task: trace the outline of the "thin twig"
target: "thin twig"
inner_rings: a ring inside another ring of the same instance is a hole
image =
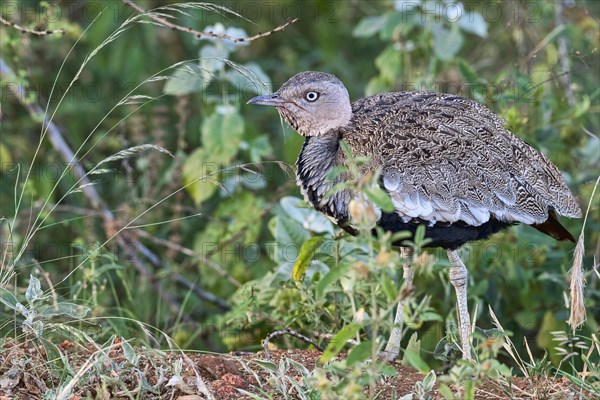
[[[11,21],[5,19],[0,16],[0,23],[7,26],[11,27],[23,33],[34,34],[32,35],[43,36],[53,34],[64,34],[64,29],[50,30],[46,30],[40,31],[33,29],[23,27]]]
[[[538,55],[536,54],[545,47],[566,28],[564,25],[557,26],[540,41],[527,55],[524,60],[527,65],[529,65],[530,61]]]
[[[271,361],[272,357],[268,349],[268,345],[270,340],[277,337],[286,335],[290,335],[299,339],[305,342],[314,346],[318,350],[322,352],[324,349],[312,339],[289,328],[288,329],[275,331],[267,335],[263,342],[263,346],[265,353],[267,361]]]
[[[212,293],[204,290],[200,288],[197,284],[191,282],[186,278],[182,275],[174,272],[169,276],[180,286],[182,286],[191,291],[199,298],[205,301],[215,305],[219,307],[223,311],[227,311],[231,310],[231,306],[224,300],[218,297]]]
[[[52,282],[50,278],[50,273],[45,271],[38,264],[38,268],[41,270],[41,274],[45,280],[49,288],[51,295],[53,307],[58,308],[58,297],[56,291]]]
[[[122,0],[126,5],[132,8],[137,12],[144,15],[161,25],[179,31],[193,34],[197,38],[213,38],[227,40],[234,43],[249,42],[265,37],[285,29],[290,25],[298,21],[299,18],[290,19],[285,23],[267,32],[257,34],[253,36],[245,38],[237,38],[224,34],[215,33],[211,31],[198,31],[191,28],[178,25],[171,22],[164,18],[145,10],[132,1],[130,0]]]

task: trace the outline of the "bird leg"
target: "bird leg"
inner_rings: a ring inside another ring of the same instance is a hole
[[[460,258],[457,250],[448,250],[447,252],[449,260],[452,266],[449,272],[450,282],[454,286],[456,293],[459,318],[459,324],[461,344],[463,355],[463,359],[471,360],[471,334],[470,317],[467,305],[467,290],[468,272],[464,264]]]
[[[397,306],[393,327],[385,349],[381,355],[386,361],[393,361],[399,354],[404,320],[403,309],[407,299],[404,295]],[[403,269],[403,278],[404,282],[401,291],[412,289],[414,274],[414,267],[412,263],[413,253],[413,249],[406,247],[400,247],[400,254],[404,261],[402,265]]]

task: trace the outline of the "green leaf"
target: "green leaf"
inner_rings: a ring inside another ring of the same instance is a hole
[[[397,376],[397,372],[398,372],[394,366],[392,365],[386,364],[388,365],[384,365],[381,370],[381,375],[384,377],[390,377]]]
[[[311,372],[309,369],[299,362],[296,361],[291,358],[287,358],[286,361],[290,366],[303,376],[308,376]]]
[[[453,393],[451,389],[446,385],[442,383],[443,384],[440,384],[438,388],[438,392],[443,396],[445,400],[454,400],[455,398]]]
[[[328,286],[340,279],[340,277],[347,272],[351,264],[347,263],[341,263],[335,267],[330,269],[330,270],[318,283],[315,290],[316,297],[318,298],[322,297],[323,294]]]
[[[464,400],[475,400],[475,388],[476,390],[475,380],[471,380],[467,379],[464,383]]]
[[[216,78],[216,72],[222,68],[224,68],[225,63],[224,60],[229,56],[229,52],[221,46],[217,48],[217,47],[210,45],[205,45],[200,49],[199,58],[200,56],[201,81],[207,86],[212,80]]]
[[[588,112],[589,109],[591,104],[589,96],[585,95],[582,96],[582,100],[581,102],[577,102],[574,108],[573,113],[573,118],[578,118]]]
[[[268,361],[256,360],[252,361],[257,364],[261,367],[271,372],[278,372],[278,368],[277,365],[272,362]]]
[[[229,81],[237,89],[242,93],[252,92],[258,94],[270,93],[271,91],[272,84],[270,79],[258,64],[254,63],[248,63],[242,66],[236,66],[235,69],[228,70],[225,74],[225,79]]]
[[[506,365],[502,364],[501,364],[496,367],[498,373],[506,377],[511,377],[512,375],[512,369]]]
[[[351,367],[357,363],[364,361],[369,358],[372,354],[372,341],[368,340],[357,345],[352,348],[346,360],[347,366]]]
[[[0,143],[0,165],[2,165],[6,166],[12,163],[11,151],[2,143]]]
[[[220,175],[220,171],[231,158],[226,154],[212,153],[204,148],[198,148],[188,156],[183,167],[183,176],[186,189],[193,199],[197,207],[204,201],[211,197],[217,188],[217,183]]]
[[[426,393],[432,391],[436,382],[436,374],[434,370],[430,370],[429,372],[424,379],[423,378],[422,385],[423,389]]]
[[[402,62],[402,54],[394,45],[390,45],[375,59],[375,63],[380,72],[380,77],[385,82],[395,82],[397,77],[400,73]]]
[[[297,222],[284,216],[276,216],[269,222],[269,227],[277,243],[287,247],[293,245],[300,249],[302,244],[310,238],[309,233]]]
[[[458,29],[454,28],[450,30],[446,29],[440,22],[432,25],[432,31],[434,35],[434,53],[440,60],[447,61],[452,59],[456,55],[463,45],[463,36]]]
[[[303,201],[296,197],[290,196],[286,196],[280,200],[280,205],[287,215],[289,215],[292,219],[301,224],[304,229],[319,233],[328,233],[333,235],[333,227],[331,221],[321,213],[312,208],[300,207],[306,204]]]
[[[323,243],[324,239],[323,237],[313,237],[305,242],[302,246],[300,252],[299,256],[294,265],[292,275],[292,279],[295,281],[301,281],[304,277],[308,268],[309,264],[316,253],[320,245]]]
[[[344,154],[347,158],[353,158],[352,151],[351,147],[348,144],[345,140],[340,140],[339,143],[342,150]]]
[[[364,38],[373,36],[375,33],[379,32],[384,25],[387,18],[387,15],[380,15],[378,16],[368,16],[361,19],[352,32],[352,36],[357,37]]]
[[[426,311],[420,314],[420,320],[423,321],[441,321],[443,320],[441,316],[438,314],[434,312],[430,312]]]
[[[410,31],[418,20],[417,13],[408,12],[410,13],[403,12],[399,10],[401,12],[396,12],[388,13],[386,20],[380,31],[380,39],[384,41],[390,41],[394,36],[399,37],[408,37]]]
[[[329,361],[337,355],[338,355],[350,339],[354,338],[357,333],[360,329],[362,325],[355,323],[351,323],[344,327],[332,338],[320,359],[319,358],[319,363],[323,364]]]
[[[271,156],[273,150],[270,143],[269,139],[266,135],[262,135],[252,140],[249,143],[250,161],[256,163],[262,160],[267,157]]]
[[[336,165],[327,172],[326,179],[328,180],[332,180],[334,179],[343,173],[348,171],[347,167],[343,165]]]
[[[407,355],[407,352],[411,352],[416,354],[420,354],[421,343],[416,332],[414,332],[411,336],[407,345],[406,348],[405,352],[402,359],[402,365],[406,366],[410,365],[410,362]]]
[[[100,267],[96,269],[96,274],[99,276],[104,273],[113,270],[123,270],[124,268],[122,265],[114,263],[108,263],[110,264],[105,264]]]
[[[387,192],[382,189],[378,187],[376,187],[365,190],[365,193],[369,200],[370,200],[377,206],[382,210],[386,212],[394,212],[395,208],[390,197]]]
[[[244,122],[238,112],[231,108],[221,108],[204,120],[201,129],[201,134],[204,145],[189,155],[183,166],[183,176],[186,189],[190,194],[197,205],[210,198],[217,188],[222,170],[226,168],[238,152],[244,129]]]
[[[73,319],[79,320],[85,317],[89,312],[90,308],[76,304],[67,302],[60,302],[55,305],[46,306],[39,312],[40,316],[46,317],[47,318],[57,316],[65,316],[69,317]]]
[[[475,34],[483,38],[487,37],[488,33],[487,28],[487,24],[485,20],[482,15],[478,12],[468,12],[459,17],[459,24],[460,28],[467,32]]]
[[[420,356],[417,352],[407,349],[405,352],[404,357],[410,364],[413,367],[423,374],[427,374],[431,369],[427,364]]]
[[[267,181],[263,174],[246,172],[239,175],[240,176],[229,177],[225,184],[226,188],[229,184],[234,188],[239,184],[243,185],[244,187],[254,191],[263,189],[267,187]]]
[[[193,63],[187,63],[179,67],[178,67],[168,80],[163,89],[163,93],[171,95],[183,95],[199,91],[203,88],[202,77],[202,71],[201,67]]]
[[[414,243],[418,245],[419,245],[424,241],[425,237],[425,232],[426,230],[425,225],[422,224],[418,226],[415,232],[414,239]]]
[[[244,131],[244,120],[234,107],[219,107],[216,112],[211,115],[203,121],[201,129],[202,145],[210,152],[214,152],[222,155],[226,158],[232,159],[238,152]]]
[[[126,359],[133,365],[137,365],[140,358],[136,353],[135,349],[131,346],[127,340],[123,340],[120,344],[123,350],[123,353]]]
[[[395,286],[393,281],[390,278],[387,273],[383,273],[381,277],[381,284],[383,291],[386,296],[387,301],[390,302],[395,301],[398,294],[398,291]]]
[[[17,306],[19,303],[15,296],[8,290],[5,288],[1,287],[0,290],[0,303],[1,303],[13,310],[18,311],[18,306]]]
[[[460,59],[458,63],[458,68],[461,74],[467,82],[472,83],[480,82],[481,80],[475,71],[472,67],[466,60]]]
[[[256,217],[264,207],[264,198],[253,195],[250,191],[243,190],[225,198],[219,199],[217,208],[211,211],[211,223],[207,225],[205,229],[196,232],[193,241],[193,250],[199,254],[203,254],[217,262],[236,279],[252,277],[257,277],[256,271],[248,270],[248,267],[256,267],[262,256],[261,249],[257,244],[258,236],[263,228],[262,224],[256,223]],[[222,275],[210,269],[203,272],[203,282],[207,287],[222,288],[224,283]],[[267,251],[269,256],[273,256],[275,252],[269,247]],[[220,247],[220,243],[232,243],[226,247]],[[291,268],[284,280],[289,280]],[[298,254],[293,253],[291,263]]]
[[[67,370],[71,370],[70,366],[68,366],[68,359],[63,355],[58,346],[46,339],[42,337],[37,337],[41,342],[46,354],[46,359],[56,367],[60,370],[65,370],[65,366],[67,366]]]
[[[550,359],[555,365],[559,365],[561,358],[562,357],[557,348],[556,343],[553,339],[553,335],[552,332],[566,330],[567,328],[564,322],[557,319],[552,311],[549,310],[544,313],[541,323],[539,323],[539,329],[536,338],[536,343],[540,348],[544,349],[548,352]]]
[[[32,303],[41,298],[44,292],[41,289],[41,284],[39,280],[34,276],[30,274],[30,279],[28,287],[25,294],[25,297],[28,303]]]

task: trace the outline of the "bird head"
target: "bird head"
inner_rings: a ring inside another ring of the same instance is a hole
[[[303,136],[319,136],[329,131],[336,130],[347,125],[350,121],[352,114],[348,91],[340,80],[333,75],[325,73],[308,71],[297,74],[284,83],[275,93],[255,97],[247,103],[252,104],[275,106],[280,114],[290,126]]]

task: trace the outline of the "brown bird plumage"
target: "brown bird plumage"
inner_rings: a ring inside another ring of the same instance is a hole
[[[355,155],[372,159],[368,169],[382,169],[381,185],[390,194],[396,209],[395,215],[382,217],[381,225],[392,231],[406,230],[414,231],[419,224],[426,224],[426,237],[431,237],[433,246],[456,248],[470,240],[482,239],[513,223],[528,224],[562,241],[574,239],[559,223],[556,214],[572,217],[581,217],[581,210],[556,167],[543,155],[506,129],[506,122],[483,105],[459,96],[428,92],[403,92],[379,94],[358,100],[351,105],[344,85],[333,75],[317,72],[303,72],[291,78],[274,95],[256,97],[251,102],[275,105],[286,121],[307,139],[298,160],[298,182],[303,194],[315,207],[345,225],[349,218],[347,206],[354,194],[342,192],[328,198],[323,196],[334,183],[326,180],[327,172],[336,165],[343,164],[345,157],[338,144],[341,139],[347,142]],[[313,103],[304,97],[309,93],[316,93],[318,97]]]
[[[364,171],[381,170],[380,186],[389,193],[395,208],[391,213],[381,212],[377,224],[386,230],[415,232],[418,225],[425,225],[425,237],[430,239],[429,245],[446,248],[451,265],[450,280],[456,290],[460,324],[461,346],[464,358],[471,359],[471,329],[467,303],[467,271],[456,249],[468,241],[483,239],[515,223],[527,224],[559,240],[574,240],[572,236],[558,221],[558,215],[581,218],[581,209],[558,170],[546,157],[509,131],[504,120],[479,103],[459,96],[427,92],[403,92],[379,94],[361,99],[351,104],[344,84],[333,75],[317,72],[302,72],[289,79],[276,93],[251,99],[249,103],[275,106],[283,118],[306,139],[297,162],[297,182],[306,200],[349,232],[354,233],[348,210],[350,202],[357,195],[348,189],[325,196],[332,186],[349,177],[342,174],[330,181],[326,178],[331,169],[346,162],[346,158],[340,146],[341,139],[347,143],[355,156],[365,156],[370,160]],[[398,356],[403,318],[402,303],[397,309],[395,324],[383,355],[390,360]],[[404,265],[405,286],[411,287],[414,272],[409,263]],[[406,259],[411,259],[411,250],[407,247],[402,251]]]

